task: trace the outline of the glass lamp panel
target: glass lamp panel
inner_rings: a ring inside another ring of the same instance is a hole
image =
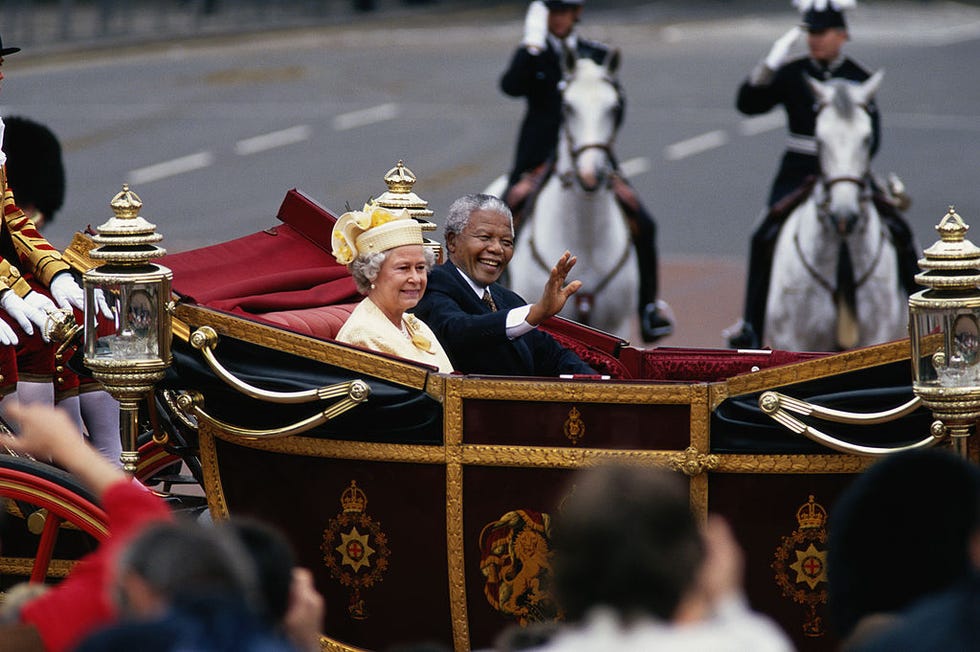
[[[98,283],[85,290],[93,296],[87,296],[86,309],[86,355],[94,359],[129,360],[157,360],[161,358],[160,345],[161,341],[160,326],[161,285],[158,278],[144,282]],[[114,314],[113,324],[98,325],[106,320],[95,308],[94,287],[101,288]]]
[[[961,308],[933,309],[919,308],[913,311],[913,340],[915,348],[913,359],[916,363],[913,369],[915,383],[924,387],[970,387],[980,385],[980,309]]]

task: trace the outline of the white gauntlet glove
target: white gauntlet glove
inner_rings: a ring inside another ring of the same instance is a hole
[[[66,308],[74,307],[80,310],[84,310],[84,292],[69,272],[62,272],[55,275],[50,284],[50,291],[59,307]]]
[[[549,12],[547,8],[541,0],[533,0],[530,4],[527,11],[524,24],[524,35],[521,43],[534,55],[546,48],[546,43],[548,31],[548,20]]]
[[[803,30],[798,26],[794,26],[774,43],[770,51],[765,58],[764,62],[767,68],[772,71],[778,70],[787,60],[791,49],[800,39],[803,34]]]
[[[29,335],[34,333],[35,324],[41,333],[46,343],[48,338],[44,335],[44,328],[48,320],[47,309],[55,309],[53,302],[45,296],[33,291],[23,298],[19,297],[13,290],[6,290],[0,297],[0,306],[12,317],[16,320],[25,333]]]

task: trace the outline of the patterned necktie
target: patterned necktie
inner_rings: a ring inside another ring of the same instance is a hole
[[[489,307],[492,312],[496,312],[497,308],[495,303],[490,293],[488,288],[485,288],[482,297],[482,301]]]

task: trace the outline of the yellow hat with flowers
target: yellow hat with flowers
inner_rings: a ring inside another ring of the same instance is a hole
[[[347,265],[360,255],[373,252],[382,252],[400,246],[416,244],[420,245],[424,243],[420,223],[411,217],[407,210],[392,211],[369,203],[365,205],[363,211],[350,211],[339,217],[332,231],[331,243],[333,255],[339,263]]]

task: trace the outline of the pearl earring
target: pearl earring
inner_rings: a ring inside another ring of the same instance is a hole
[[[371,290],[376,289],[376,285],[373,283],[371,283],[370,288],[373,289]]]

